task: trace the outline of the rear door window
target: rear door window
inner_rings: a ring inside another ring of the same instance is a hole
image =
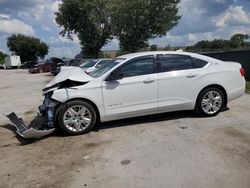
[[[160,55],[158,56],[159,66],[159,72],[166,72],[182,70],[192,69],[192,58],[190,56],[182,55],[171,54],[168,54],[164,55]]]

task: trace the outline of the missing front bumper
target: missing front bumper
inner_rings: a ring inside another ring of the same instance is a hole
[[[55,128],[46,129],[42,130],[40,130],[34,127],[30,127],[26,126],[24,122],[19,118],[18,118],[14,112],[6,116],[9,118],[9,119],[15,126],[17,130],[16,133],[22,137],[26,139],[36,138],[40,138],[48,135],[54,132]],[[35,126],[38,127],[40,126]]]

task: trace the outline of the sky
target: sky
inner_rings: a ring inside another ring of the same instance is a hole
[[[182,16],[178,25],[171,30],[163,37],[150,40],[150,44],[156,44],[163,47],[168,45],[173,46],[185,46],[194,44],[201,40],[212,40],[216,38],[228,39],[235,33],[250,34],[250,0],[181,0],[179,7],[179,15]],[[10,54],[6,44],[7,38],[12,34],[19,34],[19,33],[39,38],[50,46],[48,57],[67,57],[71,58],[80,52],[79,40],[75,36],[73,41],[64,38],[59,34],[62,28],[59,28],[55,21],[55,17],[54,13],[58,10],[59,4],[62,2],[55,0],[0,0],[0,51]],[[119,41],[115,39],[102,48],[105,50],[117,50],[119,47]]]

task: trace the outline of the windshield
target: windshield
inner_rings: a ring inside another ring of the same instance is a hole
[[[120,58],[109,62],[110,63],[105,64],[97,69],[90,73],[88,74],[92,77],[97,78],[101,76],[114,67],[125,60],[125,59]]]
[[[97,60],[88,60],[81,65],[79,66],[82,68],[89,68],[95,66],[95,65],[97,62]]]

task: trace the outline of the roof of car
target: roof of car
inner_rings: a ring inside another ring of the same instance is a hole
[[[186,55],[191,56],[193,57],[202,59],[207,61],[211,61],[211,60],[215,61],[219,61],[219,60],[203,55],[195,53],[186,52],[180,51],[150,51],[148,52],[144,52],[134,53],[123,55],[116,58],[118,58],[131,59],[138,57],[151,55],[166,54],[171,54]]]

